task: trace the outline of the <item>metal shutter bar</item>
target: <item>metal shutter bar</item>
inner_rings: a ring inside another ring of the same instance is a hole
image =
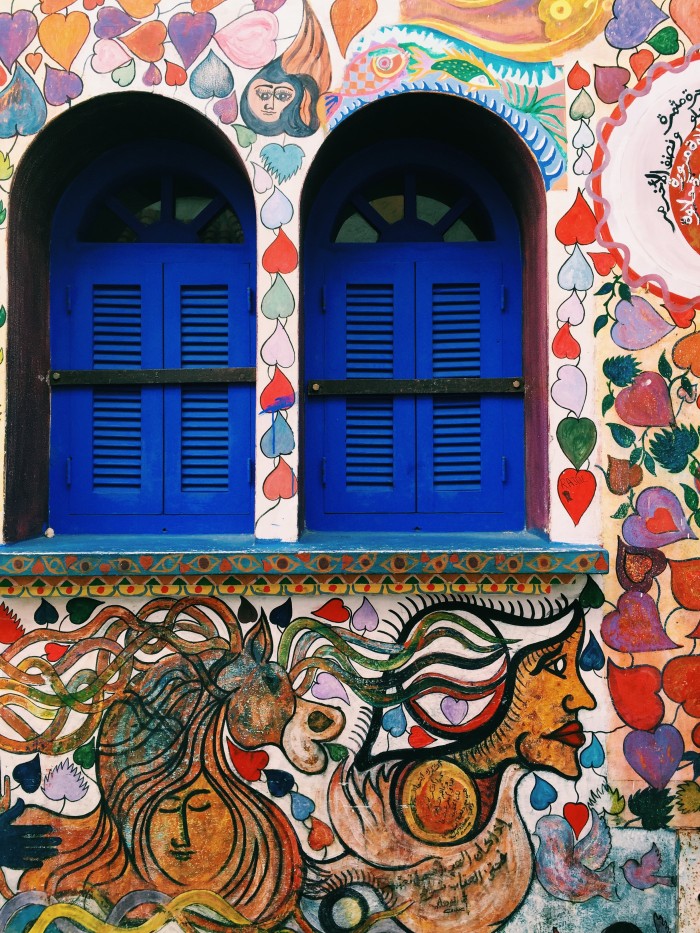
[[[373,395],[427,395],[458,394],[525,394],[525,383],[522,377],[498,378],[486,378],[448,377],[446,378],[424,379],[358,378],[343,380],[326,380],[310,381],[307,386],[307,394],[312,397],[323,396]]]
[[[49,372],[49,382],[53,387],[96,385],[157,385],[234,383],[255,384],[255,367],[241,367],[227,368],[220,368],[150,369],[59,370]]]

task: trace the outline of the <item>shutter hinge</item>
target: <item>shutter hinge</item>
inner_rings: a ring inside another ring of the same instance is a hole
[[[321,458],[321,484],[325,487],[327,480],[327,472],[326,468],[327,462],[326,457]]]
[[[501,285],[501,313],[505,313],[506,309],[507,301],[507,290],[505,284]]]
[[[66,293],[65,297],[66,303],[66,312],[68,315],[72,314],[72,292],[70,286],[66,286]]]
[[[66,486],[70,487],[72,483],[72,458],[66,458],[65,471],[65,478]]]
[[[327,310],[326,295],[326,290],[325,286],[322,286],[321,289],[320,301],[321,305],[321,313],[325,314]]]
[[[502,483],[506,484],[507,480],[507,459],[504,455],[502,458]]]
[[[252,458],[248,458],[248,481],[249,485],[253,485],[254,479],[254,462]]]
[[[256,309],[255,304],[255,291],[253,287],[249,286],[247,289],[248,299],[248,307],[249,313],[254,314]]]

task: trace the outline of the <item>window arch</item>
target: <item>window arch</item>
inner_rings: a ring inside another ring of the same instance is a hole
[[[524,391],[522,349],[522,256],[518,220],[512,205],[486,168],[451,145],[406,138],[368,148],[339,164],[319,189],[309,215],[305,246],[306,418],[306,524],[313,529],[452,530],[515,530],[525,526],[524,453]]]
[[[66,188],[54,215],[51,243],[51,382],[52,390],[49,522],[58,532],[251,532],[253,509],[254,325],[252,291],[254,276],[254,211],[246,181],[214,158],[186,144],[131,143],[100,156]]]

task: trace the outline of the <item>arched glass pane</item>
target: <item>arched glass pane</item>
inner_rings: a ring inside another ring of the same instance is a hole
[[[416,198],[416,215],[419,220],[426,222],[433,226],[439,222],[449,211],[450,205],[434,197],[418,194]]]
[[[445,231],[443,238],[443,242],[475,242],[479,239],[463,219],[460,218]]]
[[[89,219],[87,223],[80,233],[80,239],[85,242],[102,243],[133,243],[138,241],[138,237],[134,229],[127,224],[110,209],[102,203]]]
[[[216,244],[240,244],[244,242],[244,235],[242,226],[238,217],[229,206],[223,209],[199,230],[198,239],[199,243]]]
[[[376,243],[380,239],[377,230],[368,223],[368,221],[357,212],[354,212],[342,223],[335,237],[335,243]]]

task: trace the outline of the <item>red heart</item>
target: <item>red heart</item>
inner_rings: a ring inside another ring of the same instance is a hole
[[[261,409],[265,412],[270,413],[291,408],[295,402],[295,392],[291,383],[284,373],[275,365],[273,376],[271,380],[261,393],[260,400]]]
[[[262,258],[262,264],[264,269],[271,274],[279,273],[286,274],[290,273],[296,269],[298,264],[298,253],[294,245],[280,227],[275,239],[264,252]]]
[[[312,826],[309,835],[308,840],[310,848],[316,851],[319,851],[329,846],[333,843],[335,838],[333,832],[327,824],[315,817],[311,817],[311,822]]]
[[[152,63],[162,59],[165,51],[163,43],[167,35],[167,27],[159,20],[154,20],[140,26],[128,35],[120,37],[120,41],[137,57],[143,61]]]
[[[579,189],[573,204],[558,222],[555,228],[555,235],[559,242],[566,246],[572,246],[577,243],[582,244],[589,244],[595,242],[595,228],[597,223],[595,215]]]
[[[577,61],[569,73],[567,79],[567,83],[572,90],[579,90],[590,85],[591,80],[590,75]]]
[[[648,530],[654,534],[660,534],[677,531],[677,527],[669,510],[665,508],[661,507],[656,509],[654,513],[651,517],[647,518],[645,523]]]
[[[68,646],[55,643],[46,643],[45,650],[46,656],[49,661],[53,663],[59,660],[63,657],[68,650]]]
[[[409,733],[408,741],[410,746],[415,749],[418,749],[426,747],[434,743],[435,739],[419,726],[412,726]]]
[[[676,326],[682,329],[690,327],[695,319],[696,312],[696,308],[690,308],[680,312],[667,308],[668,312]]]
[[[609,660],[608,665],[608,686],[615,709],[625,724],[636,730],[652,731],[662,720],[665,710],[664,704],[658,694],[661,689],[661,672],[651,665],[639,665],[628,668],[619,667]]]
[[[606,252],[589,252],[588,255],[592,262],[597,273],[602,276],[607,276],[612,270],[617,262],[614,256]]]
[[[263,484],[263,494],[268,500],[273,501],[280,499],[291,499],[297,493],[297,482],[294,473],[281,456],[278,464],[266,478]]]
[[[558,478],[557,487],[559,499],[576,526],[590,505],[596,490],[596,478],[590,471],[584,470],[579,471],[570,468],[563,471]]]
[[[321,607],[312,614],[327,621],[334,623],[343,623],[349,620],[351,613],[340,598],[335,597],[329,600]]]
[[[166,68],[165,77],[166,85],[173,87],[178,87],[184,85],[187,80],[187,74],[184,68],[177,64],[166,60]]]
[[[139,558],[139,563],[142,568],[146,570],[149,570],[153,564],[153,557],[146,555]]]
[[[41,53],[28,53],[25,57],[25,61],[28,66],[32,71],[32,73],[36,73],[37,70],[42,61],[43,57]]]
[[[629,61],[631,67],[634,72],[637,79],[639,81],[654,61],[654,54],[650,49],[644,48],[632,54]]]
[[[578,839],[589,818],[589,809],[584,803],[566,803],[563,809],[563,813],[564,817],[571,827],[574,832],[576,838]]]
[[[686,713],[690,716],[700,719],[700,657],[694,656],[687,656],[670,660],[664,669],[663,680],[663,687],[670,699],[677,703],[681,703]]]
[[[552,351],[555,356],[560,359],[569,359],[573,360],[579,358],[581,351],[581,347],[571,333],[570,327],[570,323],[566,322],[561,327],[555,336],[552,345]]]
[[[232,764],[241,777],[248,781],[256,781],[260,780],[261,773],[267,766],[269,762],[269,755],[264,750],[249,751],[238,748],[230,739],[226,739]]]

